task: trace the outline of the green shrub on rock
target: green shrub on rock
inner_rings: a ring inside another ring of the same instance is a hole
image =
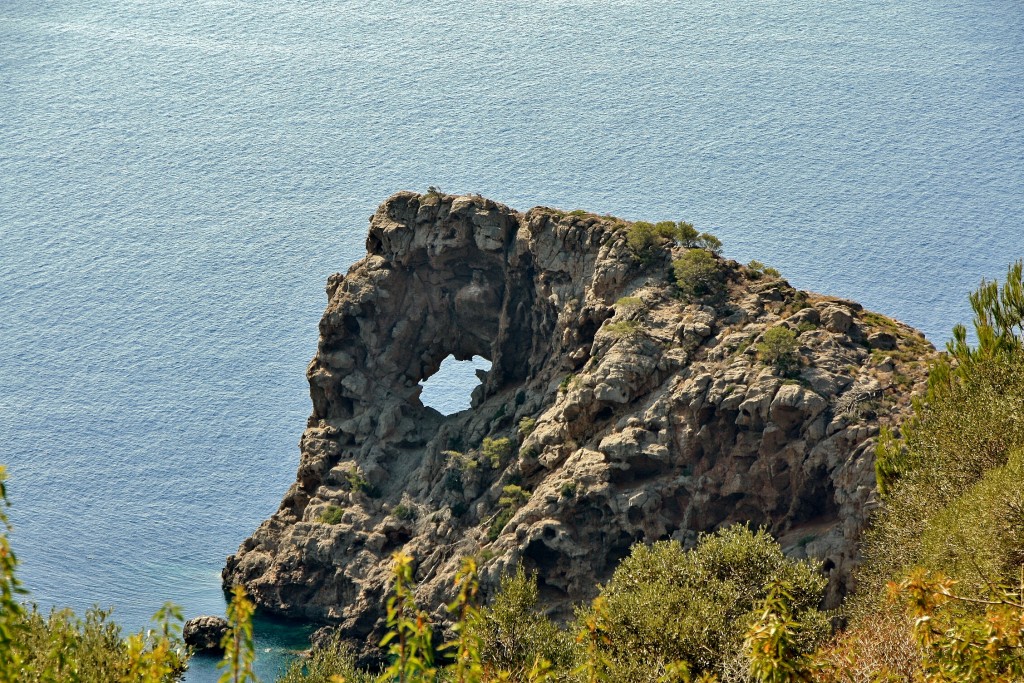
[[[653,248],[660,239],[654,225],[645,221],[636,221],[628,226],[626,230],[626,244],[635,259],[642,261],[646,261],[651,257]]]
[[[764,333],[762,341],[756,346],[761,359],[766,365],[770,365],[778,372],[782,374],[788,374],[798,366],[799,362],[797,351],[796,333],[784,326],[780,325],[769,329]]]
[[[654,232],[657,236],[675,241],[678,237],[677,225],[672,221],[660,221],[654,225]]]
[[[720,239],[710,233],[704,232],[699,235],[695,242],[697,247],[711,252],[717,255],[720,253],[722,247],[722,243]]]
[[[687,248],[697,248],[700,234],[695,228],[693,224],[685,221],[679,221],[676,226],[676,236],[675,238],[680,245]]]
[[[529,416],[525,416],[518,422],[518,429],[519,435],[523,438],[530,435],[535,429],[537,422],[535,418]]]
[[[517,510],[529,500],[531,493],[517,485],[508,485],[503,488],[503,494],[499,499],[498,503],[501,509],[493,518],[488,533],[489,540],[495,540],[505,526],[512,518]]]
[[[776,269],[756,260],[752,260],[747,265],[748,270],[747,274],[750,279],[757,280],[766,277],[775,279],[781,277],[780,272]]]
[[[344,508],[336,505],[328,505],[319,513],[319,521],[325,524],[334,525],[340,523],[342,520],[345,510]]]
[[[630,320],[619,320],[621,321],[610,322],[605,324],[602,330],[616,340],[631,338],[641,334],[641,330],[640,326],[637,322]]]
[[[626,315],[630,315],[644,309],[644,303],[639,297],[623,297],[615,302],[615,306],[616,310],[621,312]]]
[[[689,250],[679,259],[672,262],[676,283],[683,294],[688,297],[695,297],[713,293],[721,286],[723,278],[723,269],[717,258],[705,249],[694,248]]]
[[[492,469],[499,469],[507,460],[511,454],[512,450],[511,442],[509,438],[505,437],[494,439],[488,437],[483,440],[481,447],[481,456],[484,461],[489,464]]]
[[[405,500],[404,500],[391,509],[391,515],[398,520],[408,522],[415,520],[417,516],[417,511],[415,506]]]

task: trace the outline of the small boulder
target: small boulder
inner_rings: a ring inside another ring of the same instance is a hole
[[[189,620],[184,624],[182,635],[185,643],[196,651],[222,653],[221,641],[229,628],[229,624],[224,618],[217,616],[204,615]]]
[[[881,331],[870,335],[867,340],[870,348],[884,350],[894,350],[897,346],[897,337],[889,332]]]
[[[814,392],[807,390],[797,385],[783,385],[776,394],[770,406],[770,416],[774,422],[786,430],[799,422],[811,421],[827,407],[827,401]]]
[[[818,310],[812,307],[805,307],[795,313],[787,319],[790,324],[795,327],[803,323],[817,326],[821,321],[821,316]]]
[[[827,329],[835,333],[844,334],[849,330],[852,323],[852,316],[847,308],[836,306],[829,306],[820,312],[820,319]]]

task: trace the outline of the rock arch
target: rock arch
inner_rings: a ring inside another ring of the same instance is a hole
[[[691,543],[698,533],[735,522],[765,523],[793,553],[816,555],[829,563],[833,603],[846,587],[873,492],[873,445],[880,423],[897,418],[909,403],[908,392],[889,380],[896,373],[921,380],[923,366],[904,361],[932,353],[920,334],[891,320],[884,327],[898,332],[889,364],[875,364],[866,342],[879,323],[851,302],[798,292],[781,279],[765,279],[734,262],[718,259],[726,278],[721,294],[703,301],[682,301],[672,286],[671,258],[682,253],[665,239],[641,260],[628,248],[624,221],[589,214],[537,208],[523,214],[478,196],[400,193],[386,200],[371,218],[366,256],[346,274],[329,277],[318,351],[307,369],[313,408],[301,441],[298,475],[279,508],[226,563],[224,584],[243,582],[260,605],[271,612],[335,621],[347,636],[364,638],[381,625],[392,552],[401,548],[418,559],[419,599],[439,616],[461,556],[487,548],[492,559],[481,568],[485,589],[518,563],[543,569],[549,607],[568,615],[572,602],[586,599],[634,541],[672,538]],[[482,355],[493,363],[468,410],[445,418],[418,401],[419,385],[449,354],[460,360]],[[801,376],[784,380],[757,359],[756,344],[765,330],[780,323],[800,330]],[[514,483],[533,494],[495,523],[503,487]],[[875,412],[849,410],[850,396],[877,396]],[[616,306],[627,295],[634,304]]]

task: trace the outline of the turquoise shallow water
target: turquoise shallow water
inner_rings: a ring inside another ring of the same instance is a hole
[[[21,575],[41,604],[113,605],[124,625],[137,629],[166,598],[182,603],[190,615],[224,609],[217,576],[225,556],[275,508],[296,470],[298,438],[310,408],[303,371],[314,351],[326,277],[362,255],[367,215],[397,189],[476,191],[521,209],[541,204],[641,218],[685,218],[721,236],[728,256],[774,264],[798,286],[854,298],[921,328],[936,342],[944,341],[953,322],[967,318],[966,292],[1024,252],[1024,11],[1016,0],[971,3],[953,0],[665,2],[598,0],[531,2],[316,2],[43,0],[0,4],[0,460],[9,463]],[[265,676],[279,664],[291,632],[264,625],[260,645]],[[190,680],[213,680],[210,662],[199,662]],[[454,380],[447,398],[461,400],[466,380]]]

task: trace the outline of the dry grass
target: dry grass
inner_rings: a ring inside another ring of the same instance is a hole
[[[831,644],[819,652],[819,660],[836,673],[835,680],[845,683],[874,683],[878,681],[907,682],[915,681],[920,673],[920,655],[912,636],[912,622],[898,605],[885,605],[878,611],[863,617],[837,636]]]

